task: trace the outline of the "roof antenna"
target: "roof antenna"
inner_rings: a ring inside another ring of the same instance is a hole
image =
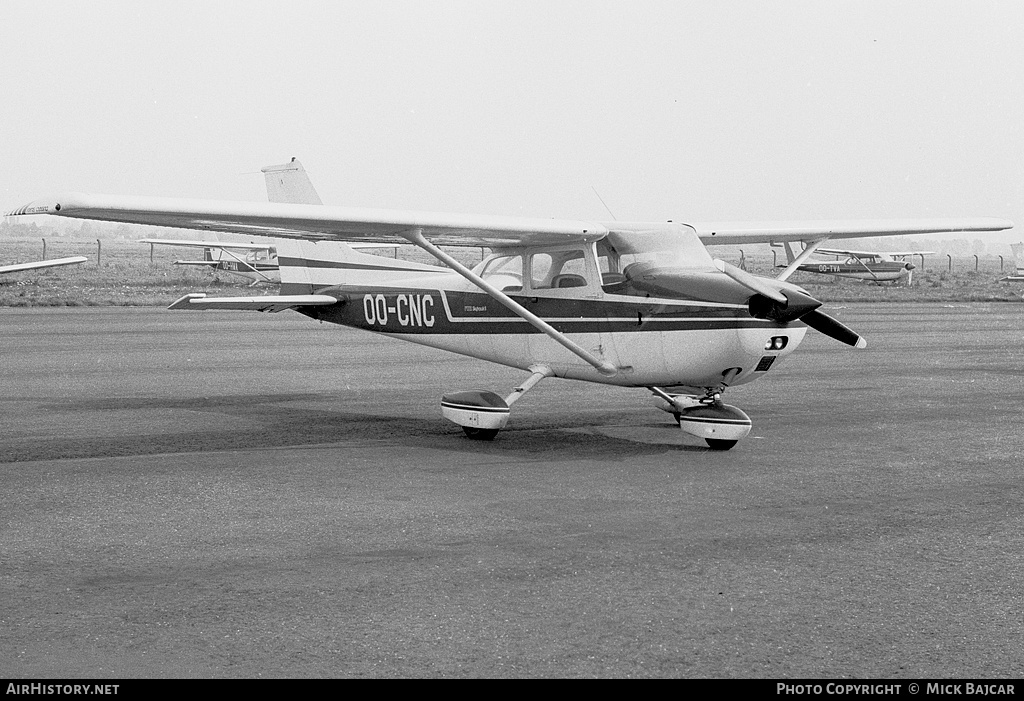
[[[613,220],[617,221],[617,218],[607,205],[599,193],[593,185],[592,189],[599,200],[609,214]]]

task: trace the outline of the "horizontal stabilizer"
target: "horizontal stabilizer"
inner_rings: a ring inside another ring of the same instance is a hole
[[[193,293],[183,296],[167,308],[173,310],[205,310],[209,309],[224,310],[244,310],[268,312],[277,312],[298,307],[317,306],[326,306],[338,303],[338,299],[328,295],[294,295],[222,298],[209,298],[203,293]]]

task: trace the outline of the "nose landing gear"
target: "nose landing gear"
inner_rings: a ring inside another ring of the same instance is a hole
[[[657,387],[649,387],[650,391],[657,397],[656,404],[659,408],[673,415],[682,430],[689,434],[705,440],[711,450],[728,450],[735,446],[738,441],[748,435],[752,426],[750,418],[740,408],[722,403],[719,388],[708,388],[703,397],[682,394],[672,395]]]

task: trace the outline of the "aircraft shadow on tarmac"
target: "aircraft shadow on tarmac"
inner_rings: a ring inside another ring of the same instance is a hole
[[[570,416],[549,411],[525,412],[492,442],[469,440],[458,427],[445,422],[438,412],[417,416],[418,406],[393,407],[400,415],[379,414],[379,407],[389,405],[379,399],[353,402],[349,398],[322,393],[253,394],[206,397],[159,397],[74,399],[42,405],[40,409],[58,419],[60,414],[93,415],[100,428],[94,436],[21,442],[6,448],[0,462],[147,455],[170,453],[233,451],[363,442],[496,455],[543,455],[547,459],[586,459],[620,461],[636,455],[676,450],[706,452],[705,447],[630,440],[601,429],[622,421],[621,413],[597,410],[575,412]],[[102,426],[118,419],[104,416],[104,412],[127,412],[131,413],[140,430],[132,435],[103,435]],[[210,428],[197,428],[194,419],[176,427],[172,416],[174,411],[210,413]],[[648,427],[675,438],[680,432],[670,421]],[[357,411],[335,409],[351,403],[358,404]],[[217,415],[227,418],[224,427],[215,428]]]

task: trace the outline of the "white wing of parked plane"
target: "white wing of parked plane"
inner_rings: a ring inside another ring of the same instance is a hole
[[[845,256],[857,258],[877,258],[889,260],[917,255],[932,255],[936,252],[930,251],[866,251],[842,249],[822,248],[818,248],[816,252],[822,254],[837,256]]]
[[[0,274],[10,273],[27,270],[38,269],[76,264],[82,263],[88,261],[87,257],[81,256],[70,257],[25,263],[0,266]]]

